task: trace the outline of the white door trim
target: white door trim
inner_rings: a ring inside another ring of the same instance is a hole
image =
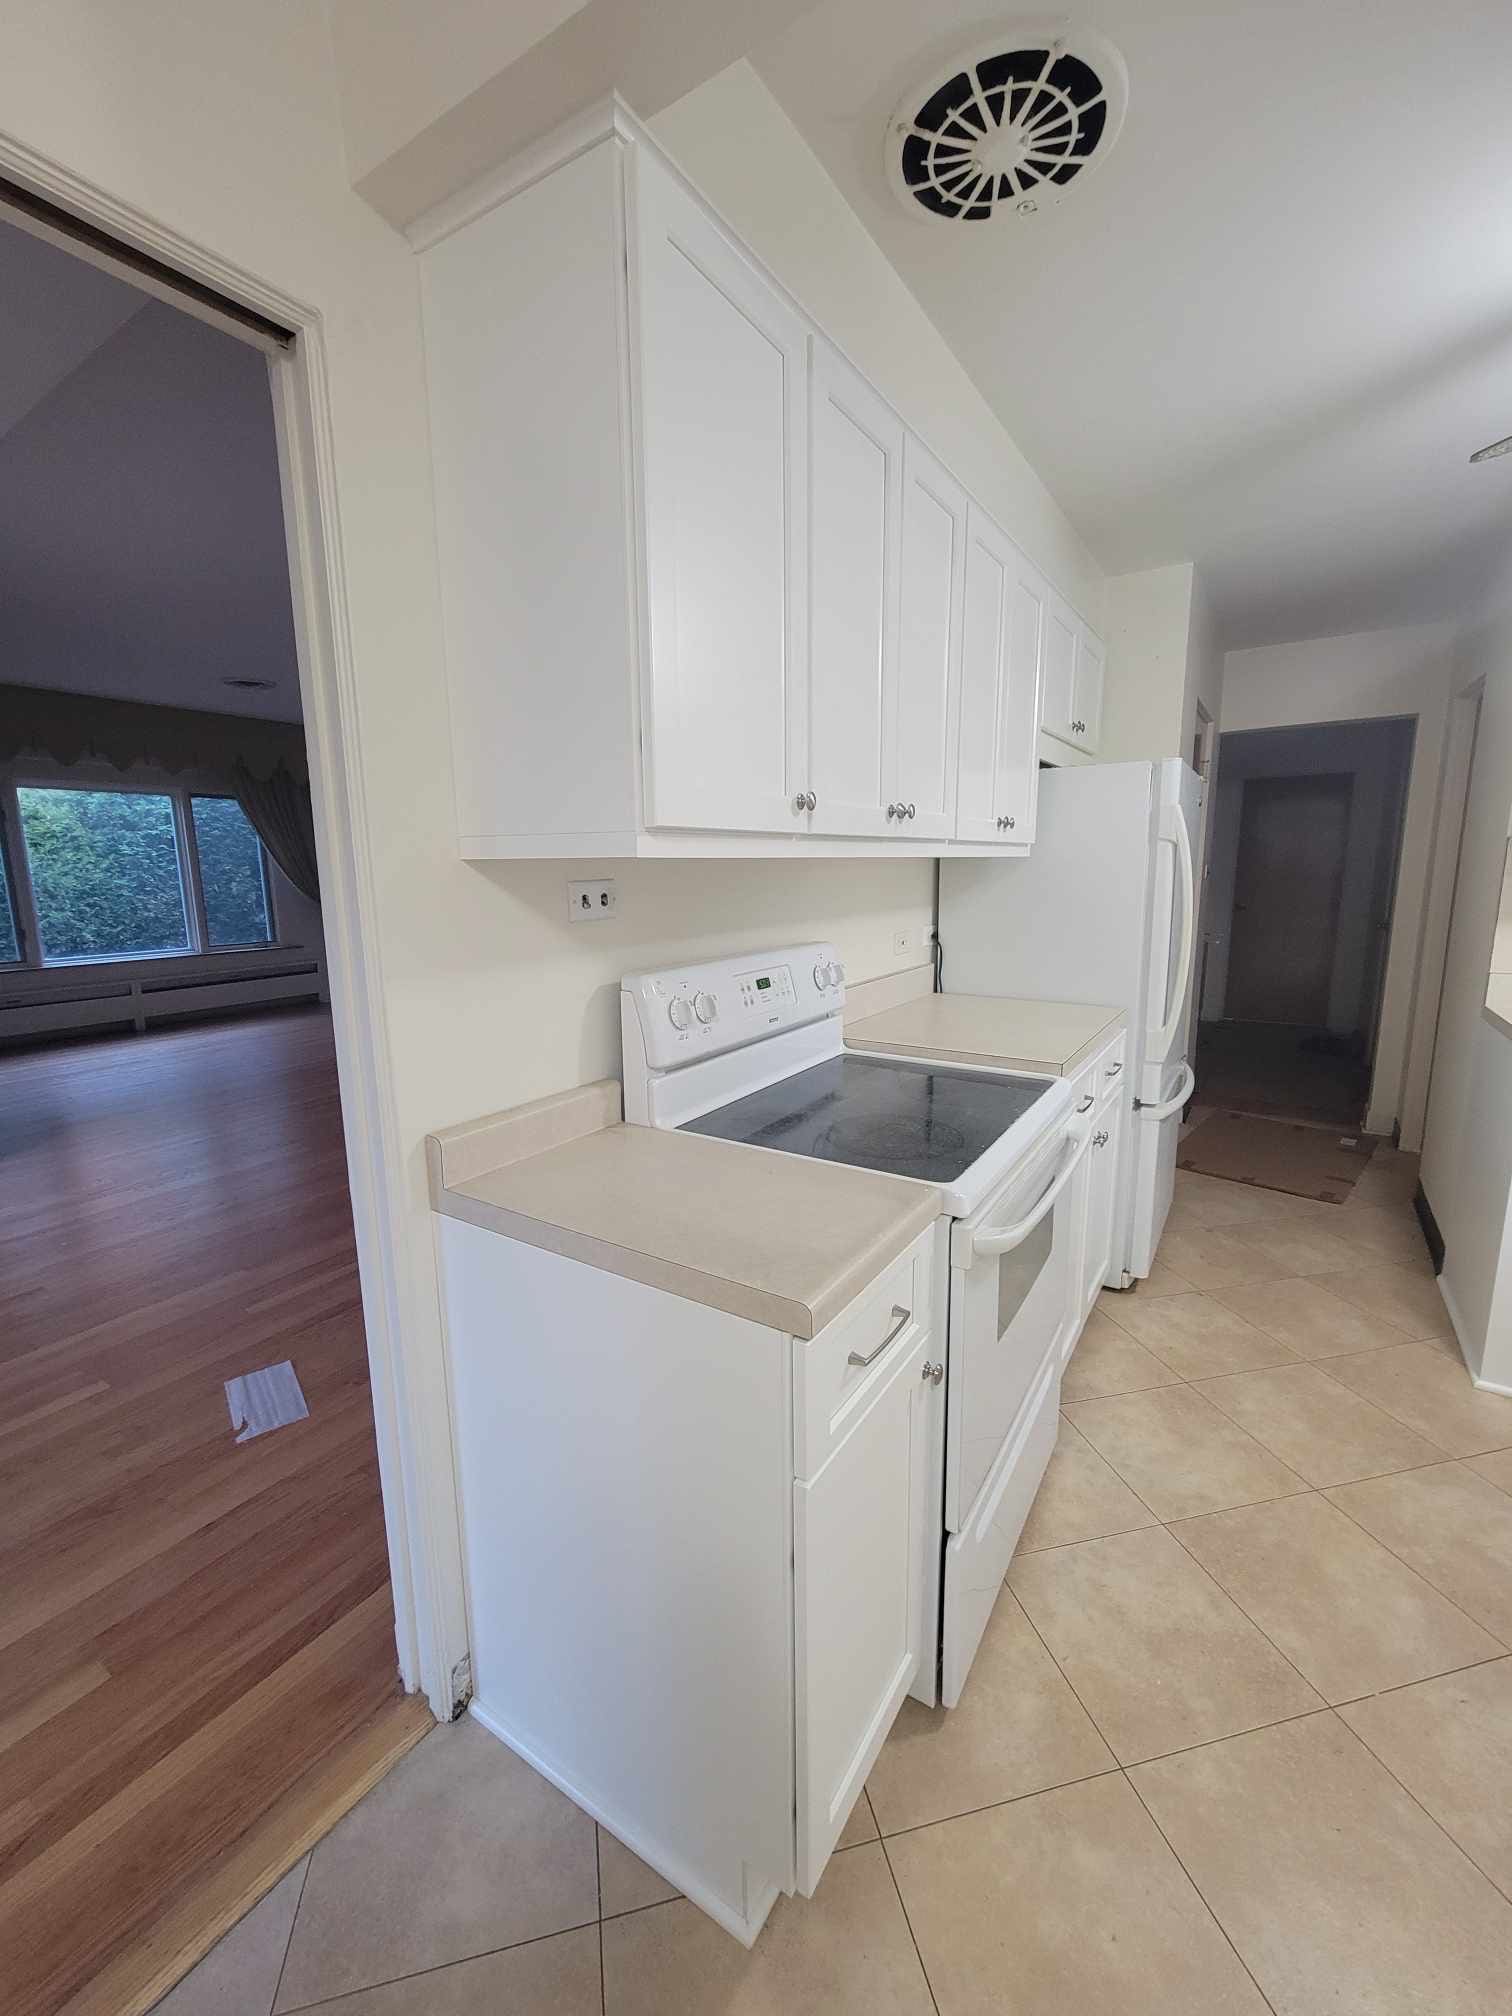
[[[465,1681],[468,1644],[453,1451],[442,1365],[421,1362],[404,1319],[419,1293],[409,1258],[399,1133],[377,943],[376,899],[359,747],[357,694],[341,545],[325,348],[320,313],[0,133],[0,173],[78,218],[295,333],[287,350],[184,295],[174,304],[254,343],[269,356],[322,894],[322,910],[395,1613],[398,1666],[405,1689],[424,1691],[437,1718],[449,1719]],[[110,270],[110,257],[46,231],[17,211],[11,220]]]

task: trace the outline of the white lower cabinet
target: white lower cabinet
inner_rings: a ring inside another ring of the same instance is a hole
[[[1090,1310],[1105,1282],[1111,1262],[1119,1164],[1123,1141],[1124,1101],[1119,1093],[1109,1094],[1093,1111],[1093,1131],[1088,1153],[1089,1167],[1087,1183],[1081,1305],[1084,1314]]]
[[[898,1363],[885,1386],[814,1478],[794,1485],[794,1540],[797,1700],[798,1889],[811,1895],[919,1667],[922,1654],[920,1584],[928,1535],[927,1491],[930,1474],[930,1423],[936,1414],[927,1328]]]
[[[477,1718],[737,1938],[750,1945],[779,1893],[814,1889],[902,1701],[936,1651],[942,1530],[941,1221],[930,1228],[814,1339],[805,1340],[444,1215],[438,1221]]]

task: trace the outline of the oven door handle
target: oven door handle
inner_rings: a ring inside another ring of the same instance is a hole
[[[1090,1130],[1077,1130],[1070,1138],[1052,1180],[1026,1216],[1006,1226],[991,1231],[977,1230],[971,1234],[971,1258],[999,1256],[1021,1244],[1045,1217],[1074,1173],[1086,1150],[1090,1139]]]

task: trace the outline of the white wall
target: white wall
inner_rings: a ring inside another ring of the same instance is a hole
[[[1100,756],[1105,761],[1148,760],[1175,755],[1191,762],[1199,701],[1214,722],[1220,715],[1224,659],[1210,602],[1196,568],[1188,562],[1108,578],[1105,589],[1109,678],[1104,703]]]
[[[1371,1032],[1369,994],[1377,969],[1377,928],[1388,898],[1404,776],[1404,737],[1382,723],[1352,723],[1230,736],[1222,741],[1209,887],[1211,942],[1202,1012],[1209,1020],[1223,1017],[1233,929],[1233,907],[1243,789],[1246,779],[1348,774],[1352,787],[1326,1023],[1338,1033]]]
[[[1431,1017],[1416,1013],[1424,899],[1435,832],[1453,656],[1453,631],[1446,623],[1303,641],[1228,653],[1225,661],[1220,722],[1223,732],[1405,715],[1416,719],[1415,744],[1373,1082],[1365,1126],[1372,1132],[1389,1133],[1401,1118],[1403,1146],[1415,1148],[1432,1043]]]
[[[1512,805],[1512,572],[1511,565],[1494,607],[1465,629],[1456,657],[1454,679],[1457,692],[1484,680],[1483,699],[1467,802],[1425,1129],[1421,1181],[1446,1243],[1442,1282],[1472,1368],[1488,1381],[1512,1389],[1512,1233],[1507,1220],[1512,1190],[1512,1038],[1484,1014],[1486,983],[1496,927]]]

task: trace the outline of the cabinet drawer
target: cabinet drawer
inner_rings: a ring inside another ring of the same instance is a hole
[[[935,1228],[931,1227],[815,1339],[796,1342],[794,1403],[795,1475],[800,1479],[812,1477],[860,1419],[922,1337],[935,1337],[933,1299],[936,1289]]]

